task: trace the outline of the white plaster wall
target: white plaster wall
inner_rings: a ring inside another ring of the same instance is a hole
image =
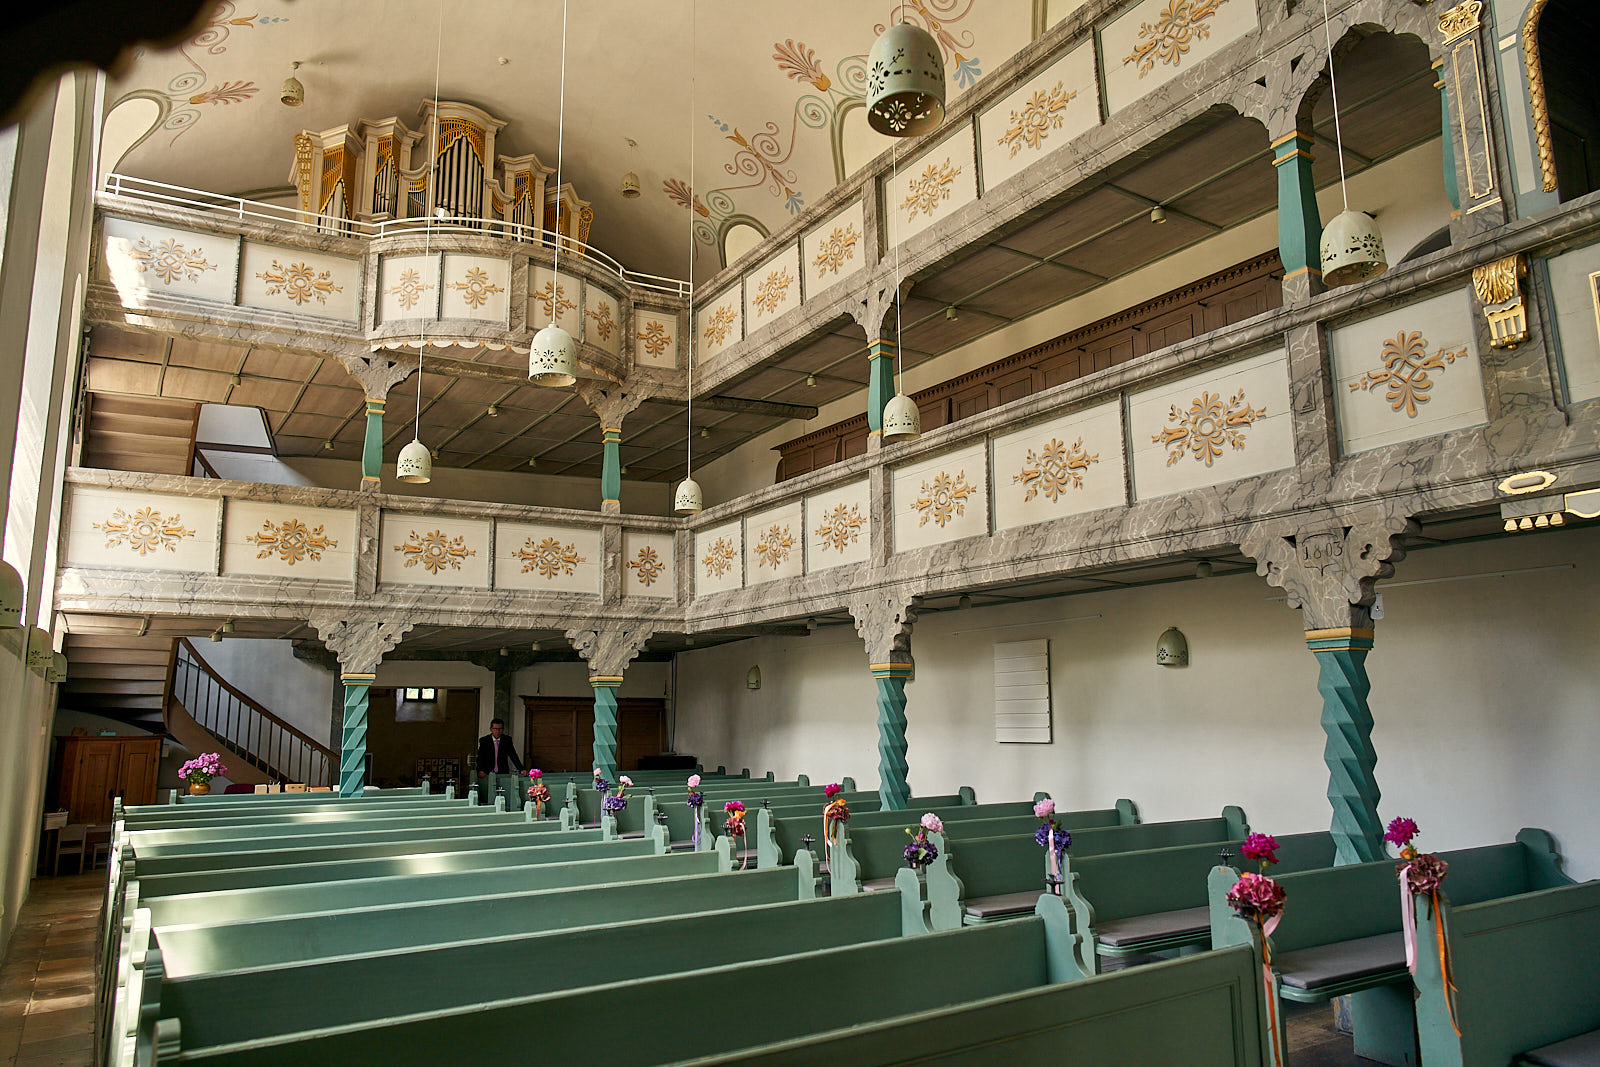
[[[28,892],[36,861],[47,772],[51,719],[55,703],[54,687],[45,684],[39,676],[27,670],[21,659],[25,629],[0,630],[0,692],[6,695],[0,706],[0,803],[0,952],[4,952]]]
[[[1329,822],[1316,660],[1305,648],[1299,617],[1264,580],[1248,572],[1210,579],[926,616],[911,639],[918,675],[908,688],[908,760],[914,793],[943,793],[971,784],[983,801],[1023,798],[1044,789],[1069,808],[1098,807],[1130,796],[1148,821],[1198,817],[1241,803],[1257,829],[1282,834],[1325,828]],[[1524,825],[1554,833],[1576,879],[1600,877],[1600,782],[1593,770],[1600,743],[1600,677],[1593,652],[1600,628],[1600,528],[1532,535],[1418,552],[1403,562],[1388,589],[1370,667],[1381,816],[1411,815],[1423,826],[1425,848],[1444,849],[1508,840]],[[807,638],[754,640],[686,654],[680,660],[678,745],[707,763],[823,779],[852,774],[864,789],[877,783],[874,690],[862,645],[848,628],[834,626]],[[993,740],[992,643],[1050,638],[1055,742],[1048,745],[997,745]],[[1153,654],[1159,633],[1174,624],[1187,635],[1193,660],[1187,669],[1157,667]],[[748,692],[743,680],[750,665],[762,667],[763,689]]]
[[[336,682],[335,673],[294,657],[291,641],[283,640],[238,639],[230,637],[221,642],[196,642],[200,656],[231,684],[307,735],[325,744],[330,744],[333,691]]]

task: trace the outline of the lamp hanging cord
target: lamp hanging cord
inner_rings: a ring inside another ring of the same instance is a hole
[[[891,236],[895,249],[895,285],[894,296],[896,315],[896,360],[897,364],[896,387],[897,394],[903,390],[903,356],[901,350],[901,331],[902,325],[900,283],[900,245],[898,239],[898,218],[896,213]],[[898,189],[897,174],[898,140],[892,146],[892,169],[891,188]]]
[[[1342,134],[1342,127],[1336,80],[1334,72],[1334,55],[1328,0],[1323,0],[1325,33],[1328,52],[1328,68],[1336,133],[1336,141],[1341,182],[1341,191],[1345,211],[1350,211],[1346,184],[1346,173]]]
[[[442,62],[442,39],[443,5],[441,1],[437,6],[438,17],[436,32],[436,71],[432,121],[433,125],[431,148],[434,154],[435,166],[431,169],[437,174],[439,123],[438,113]],[[426,324],[427,320],[425,316],[419,320],[418,379],[414,428],[414,441],[420,441],[420,417]],[[431,232],[434,220],[431,214],[425,221],[425,243],[424,262],[431,254]],[[437,184],[430,175],[429,185],[436,212],[437,210]]]
[[[567,0],[563,0],[562,11],[561,60],[558,112],[558,137],[557,202],[555,224],[555,249],[552,272],[551,325],[556,325],[560,309],[558,294],[559,286],[559,265],[561,245],[560,220],[564,132],[565,62],[567,31]]]
[[[695,359],[694,267],[695,249],[694,226],[695,139],[694,135],[695,59],[697,8],[695,0],[690,0],[691,14],[691,46],[690,50],[691,90],[689,99],[690,131],[689,205],[688,280],[689,342],[687,352],[688,378],[686,416],[686,480],[692,478],[692,408],[693,374]]]

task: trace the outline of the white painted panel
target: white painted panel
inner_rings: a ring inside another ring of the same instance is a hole
[[[892,246],[907,240],[977,199],[976,170],[972,127],[964,124],[956,133],[914,160],[900,159],[897,173],[885,179],[888,243]]]
[[[246,240],[241,253],[239,303],[281,312],[354,321],[357,317],[361,291],[361,261],[294,248],[280,247]]]
[[[1548,263],[1567,385],[1572,401],[1600,398],[1600,244],[1595,244],[1551,258]]]
[[[440,297],[438,286],[441,256],[403,255],[399,256],[383,256],[380,261],[378,303],[379,321],[385,323],[409,319],[436,319]]]
[[[494,578],[496,588],[579,593],[597,595],[601,594],[601,548],[599,530],[548,525],[501,522],[496,529]]]
[[[1348,454],[1487,423],[1487,416],[1476,346],[1473,295],[1463,288],[1333,331],[1330,336],[1337,417],[1343,451]]]
[[[221,500],[162,495],[149,492],[82,487],[71,489],[71,511],[65,560],[68,564],[137,569],[214,573]]]
[[[848,563],[864,562],[870,557],[869,506],[869,481],[862,480],[809,496],[805,502],[806,546],[806,568],[813,572]]]
[[[530,291],[527,320],[531,328],[538,329],[551,324],[552,316],[556,316],[555,322],[575,338],[581,336],[582,324],[580,305],[582,298],[582,284],[580,279],[569,273],[563,273],[558,280],[549,268],[535,265],[528,271]]]
[[[356,555],[357,517],[354,511],[240,500],[227,503],[224,519],[222,569],[225,574],[250,574],[292,578],[353,581]]]
[[[1057,151],[1073,138],[1099,125],[1099,98],[1092,42],[1085,41],[983,113],[979,123],[985,189],[990,189]]]
[[[1295,460],[1286,353],[1280,350],[1214,368],[1130,397],[1128,422],[1133,464],[1134,498],[1139,500],[1206,487],[1291,467]]]
[[[1175,78],[1258,27],[1256,0],[1143,0],[1101,31],[1108,110],[1114,113]]]
[[[583,339],[587,343],[614,354],[619,354],[621,350],[621,333],[620,310],[617,300],[610,294],[591,284],[585,287],[585,319]]]
[[[740,588],[743,583],[742,565],[743,559],[742,523],[736,520],[713,529],[697,533],[695,537],[694,565],[696,596]]]
[[[487,521],[385,512],[381,520],[379,582],[485,588],[489,586],[489,547],[491,524]]]
[[[676,588],[674,537],[671,533],[639,531],[623,531],[623,568],[622,587],[624,596],[675,598]]]
[[[753,585],[778,579],[796,577],[803,573],[804,525],[801,502],[795,502],[754,514],[747,519],[745,543],[747,584]]]
[[[752,333],[770,324],[788,311],[801,305],[800,259],[798,246],[792,244],[770,258],[745,276],[745,321],[749,324],[748,332]]]
[[[992,450],[995,479],[995,528],[1007,529],[1127,503],[1121,404],[1113,401],[994,439]]]
[[[986,448],[981,442],[960,451],[924,460],[893,471],[891,493],[895,552],[904,551],[988,533]]]
[[[803,236],[802,243],[802,264],[805,280],[804,298],[808,301],[830,290],[835,286],[854,277],[865,265],[864,235],[865,231],[863,203],[858,200]]]
[[[743,336],[742,290],[740,285],[734,285],[698,312],[696,331],[697,362],[704,362],[721,351],[739,342]]]
[[[636,362],[644,365],[670,368],[677,366],[678,330],[678,314],[635,305],[633,323],[634,337],[634,354]]]
[[[238,238],[204,234],[141,222],[108,217],[104,219],[104,253],[101,266],[102,277],[116,288],[124,305],[139,306],[139,294],[151,292],[233,304],[238,268]]]
[[[993,647],[994,667],[995,739],[998,743],[1051,743],[1051,705],[1049,679],[1049,641],[1039,640],[995,642]]]
[[[444,255],[441,310],[443,318],[485,320],[499,324],[508,323],[511,267],[508,260],[494,257],[458,254]]]

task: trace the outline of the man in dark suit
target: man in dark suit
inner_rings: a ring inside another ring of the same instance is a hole
[[[477,774],[480,779],[491,773],[508,774],[522,771],[522,765],[515,750],[512,740],[504,735],[505,722],[497,716],[491,721],[489,734],[480,738],[477,757]]]

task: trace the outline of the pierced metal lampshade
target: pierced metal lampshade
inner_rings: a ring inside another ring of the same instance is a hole
[[[416,438],[402,449],[397,459],[396,474],[400,481],[415,484],[423,484],[431,481],[432,456],[428,448]]]
[[[703,509],[703,496],[701,488],[692,478],[685,478],[676,488],[674,496],[674,511],[681,515],[697,513]]]
[[[1170,627],[1159,636],[1155,659],[1159,665],[1174,667],[1187,667],[1189,663],[1189,650],[1185,635],[1175,627]]]
[[[882,418],[882,438],[885,443],[913,441],[920,437],[920,412],[915,402],[905,395],[897,393],[885,406]]]
[[[1381,275],[1387,268],[1382,236],[1374,220],[1367,213],[1347,210],[1335,217],[1324,229],[1320,246],[1323,280],[1331,288],[1363,281]]]
[[[293,73],[285,79],[280,90],[280,100],[285,106],[298,108],[304,104],[304,86]],[[299,60],[292,63],[292,70],[297,70],[300,64]]]
[[[51,668],[47,668],[46,681],[53,684],[60,684],[66,682],[68,665],[67,659],[61,652],[53,653]]]
[[[635,199],[641,197],[641,183],[637,173],[630,171],[622,176],[620,187],[621,194],[624,198]]]
[[[29,669],[42,676],[53,664],[54,651],[51,636],[48,632],[38,627],[29,627],[26,657],[26,664]]]
[[[572,336],[560,326],[552,324],[542,329],[535,335],[529,353],[529,378],[534,384],[551,387],[565,387],[575,384],[576,347]]]
[[[19,573],[8,564],[0,561],[0,629],[16,629],[22,626],[20,617],[25,605],[25,595],[23,582]]]
[[[945,82],[944,63],[939,45],[925,29],[908,23],[899,23],[889,28],[874,42],[868,57],[867,85],[868,123],[877,132],[894,137],[913,137],[937,128],[943,119],[945,108]]]

